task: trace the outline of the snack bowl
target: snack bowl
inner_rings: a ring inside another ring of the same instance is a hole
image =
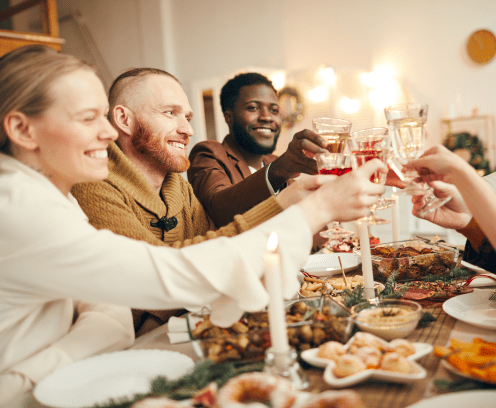
[[[440,242],[429,242],[414,239],[374,245],[370,245],[372,266],[375,278],[384,282],[393,272],[397,273],[396,281],[417,280],[430,274],[435,275],[449,275],[450,270],[456,265],[459,257],[459,250],[455,247],[450,246]],[[361,259],[361,247],[354,248],[354,254]]]
[[[378,300],[374,299],[354,305],[351,309],[355,323],[360,330],[371,333],[387,341],[399,338],[404,338],[413,332],[417,326],[421,316],[422,307],[416,302],[407,300],[389,299],[382,299]]]
[[[192,313],[187,314],[188,331],[197,357],[201,359],[208,358],[216,362],[229,361],[239,361],[244,362],[264,360],[266,349],[271,346],[268,316],[266,311],[252,313],[245,313],[240,320],[228,328],[222,328],[215,326],[210,322],[209,314],[200,315]],[[317,347],[321,344],[328,341],[337,341],[344,344],[350,339],[354,326],[354,321],[349,310],[327,296],[294,300],[286,302],[286,315],[288,339],[291,347],[299,351]],[[322,302],[322,312],[319,311]]]

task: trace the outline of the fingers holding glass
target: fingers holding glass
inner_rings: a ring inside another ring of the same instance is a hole
[[[412,160],[418,159],[424,152],[425,148],[425,126],[427,119],[428,106],[425,104],[399,104],[385,108],[385,114],[388,124],[392,140],[392,144],[395,160],[401,164],[405,164]],[[418,183],[414,181],[418,176],[418,173],[414,170],[407,170],[404,174],[406,186],[401,192],[402,194],[415,195],[426,195],[425,208],[421,208],[421,214],[425,214],[440,207],[449,201],[450,197],[442,199],[437,198],[427,186],[423,183]]]
[[[344,153],[333,153],[328,152],[324,153],[316,154],[315,158],[319,172],[319,174],[328,174],[340,176],[349,172],[352,170],[351,155]],[[345,230],[342,226],[340,222],[334,221],[329,225],[327,230],[320,232],[320,235],[325,238],[332,239],[341,239],[350,237],[354,235],[354,231]]]
[[[391,142],[387,128],[370,128],[352,133],[348,139],[348,146],[353,158],[352,160],[358,167],[375,158],[380,160],[387,165],[388,161],[392,155]],[[390,221],[377,216],[375,212],[378,208],[379,202],[370,207],[370,213],[367,217],[359,218],[356,222],[374,225],[386,224]],[[377,170],[371,177],[372,182],[384,185],[388,174]]]

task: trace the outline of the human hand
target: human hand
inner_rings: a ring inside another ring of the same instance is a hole
[[[309,175],[303,174],[296,179],[292,179],[291,183],[276,196],[276,199],[283,208],[285,209],[294,204],[296,204],[316,190],[325,183],[337,177],[332,175]]]
[[[325,182],[313,193],[308,196],[298,203],[307,216],[310,227],[314,233],[331,221],[352,221],[365,216],[369,214],[370,208],[379,198],[385,191],[384,185],[373,183],[369,180],[373,174],[378,171],[385,173],[388,171],[387,166],[378,159],[373,159],[357,169],[340,177],[332,176],[327,176],[329,181]]]
[[[427,184],[434,189],[433,193],[437,197],[442,199],[451,196],[451,200],[439,208],[421,217],[420,215],[425,196],[412,196],[413,207],[412,214],[418,217],[426,220],[445,228],[456,229],[460,229],[466,227],[472,218],[472,216],[460,193],[456,187],[452,184],[445,183],[441,181],[434,181]]]
[[[441,145],[437,145],[427,150],[419,159],[410,161],[410,162],[402,167],[408,170],[416,170],[419,175],[418,182],[430,182],[438,180],[450,183],[455,179],[460,172],[467,171],[475,171],[465,160],[456,154],[451,152],[445,147]]]
[[[327,141],[316,133],[306,129],[295,134],[286,151],[272,163],[268,176],[271,183],[275,188],[282,185],[290,179],[297,177],[302,173],[313,175],[318,173],[317,165],[313,157],[316,153],[325,153],[326,151],[323,147],[326,145]]]

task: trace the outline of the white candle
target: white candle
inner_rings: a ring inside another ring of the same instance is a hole
[[[399,196],[396,194],[397,190],[395,187],[392,187],[393,191],[391,198],[395,200],[396,202],[395,204],[392,208],[392,237],[393,242],[401,241],[400,240],[400,213],[399,200]]]
[[[275,353],[284,353],[290,350],[287,333],[286,322],[286,317],[282,292],[282,288],[280,264],[280,255],[276,252],[277,246],[277,234],[272,232],[269,237],[267,246],[268,252],[264,255],[265,275],[265,283],[269,296],[268,312],[272,351]]]
[[[360,242],[360,247],[362,266],[362,272],[364,280],[364,295],[363,293],[365,299],[370,299],[375,297],[374,282],[371,259],[370,244],[369,238],[368,225],[364,223],[359,223],[358,226]]]

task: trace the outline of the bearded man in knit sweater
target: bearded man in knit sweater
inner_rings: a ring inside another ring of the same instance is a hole
[[[110,144],[108,151],[109,163],[109,176],[105,181],[78,184],[71,191],[87,215],[91,224],[100,229],[109,229],[116,233],[157,245],[181,247],[221,236],[233,236],[252,228],[275,215],[292,203],[272,197],[262,202],[241,215],[237,215],[233,222],[217,230],[193,192],[191,186],[179,173],[185,172],[189,166],[186,149],[193,132],[190,123],[192,112],[186,95],[177,79],[169,73],[158,69],[140,68],[126,71],[115,80],[109,91],[109,119],[119,134],[117,141]],[[132,310],[137,337],[166,322],[170,316],[184,313],[184,310],[170,311],[154,311]],[[298,202],[298,194],[304,194],[303,189],[289,199]]]

